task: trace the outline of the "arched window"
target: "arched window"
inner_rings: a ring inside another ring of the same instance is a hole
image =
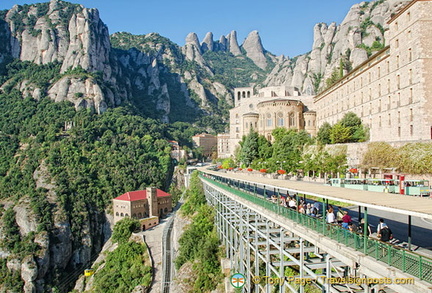
[[[120,213],[116,212],[116,216],[119,216],[119,214]]]
[[[129,217],[128,213],[126,213],[125,216],[128,217]]]
[[[136,214],[135,213],[131,216],[134,218],[136,218]]]
[[[284,122],[283,113],[281,112],[280,111],[277,115],[277,125],[280,126],[284,126]]]
[[[290,113],[289,115],[290,125],[288,126],[292,127],[290,126],[295,126],[295,117],[294,113]]]
[[[269,113],[267,113],[266,116],[266,126],[271,127],[272,125],[272,115]]]
[[[166,213],[167,215],[168,210],[166,207],[164,210],[165,215]]]
[[[124,217],[124,214],[122,213],[119,215],[122,217]]]
[[[138,213],[138,218],[142,219],[140,218],[142,218],[142,213]]]

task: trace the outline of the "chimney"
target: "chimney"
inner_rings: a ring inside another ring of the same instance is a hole
[[[149,216],[151,217],[155,216],[159,216],[158,213],[158,208],[157,193],[157,189],[154,187],[149,187],[147,188],[146,189],[146,193],[149,206]]]

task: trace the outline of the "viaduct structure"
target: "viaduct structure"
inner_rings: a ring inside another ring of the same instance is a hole
[[[295,193],[299,196],[314,196],[322,201],[322,218],[325,219],[325,207],[329,199],[337,199],[326,194],[306,193],[296,189],[286,189],[269,182],[265,183],[235,178],[217,172],[205,171],[201,176],[207,200],[216,210],[216,224],[227,258],[231,260],[231,274],[239,273],[245,276],[243,292],[273,292],[276,286],[280,292],[310,292],[312,287],[323,292],[377,292],[382,289],[386,292],[431,292],[432,284],[432,259],[398,247],[334,226],[328,225],[320,218],[313,218],[271,202],[265,194]],[[411,215],[420,215],[432,218],[431,214],[403,211],[391,206],[380,208],[402,213],[408,216],[411,222]],[[341,198],[339,200],[363,206],[363,216],[367,219],[367,209],[372,203],[361,203],[353,199]],[[288,270],[294,271],[294,276],[286,277]],[[365,195],[372,192],[355,191]],[[377,195],[372,193],[370,201]],[[407,202],[414,199],[407,197]]]

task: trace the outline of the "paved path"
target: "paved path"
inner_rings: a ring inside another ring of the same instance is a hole
[[[151,293],[161,293],[162,269],[162,245],[163,233],[166,223],[169,219],[169,217],[162,219],[159,225],[140,233],[144,236],[144,240],[149,248],[149,250],[152,260],[154,271],[153,269],[154,274],[154,278],[150,292]]]

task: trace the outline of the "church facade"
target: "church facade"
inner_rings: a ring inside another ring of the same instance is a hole
[[[316,133],[315,120],[316,113],[308,108],[313,104],[313,96],[300,96],[299,92],[294,88],[282,86],[264,88],[259,90],[257,95],[253,93],[253,87],[235,88],[235,107],[230,110],[230,118],[229,147],[225,150],[231,154],[233,154],[243,136],[248,134],[251,130],[256,131],[260,134],[265,136],[268,140],[272,141],[272,131],[278,127],[283,127],[288,129],[303,130],[307,130],[313,137]],[[226,153],[218,153],[219,157],[227,157]],[[218,144],[224,143],[220,138]],[[226,139],[227,135],[219,136]]]

